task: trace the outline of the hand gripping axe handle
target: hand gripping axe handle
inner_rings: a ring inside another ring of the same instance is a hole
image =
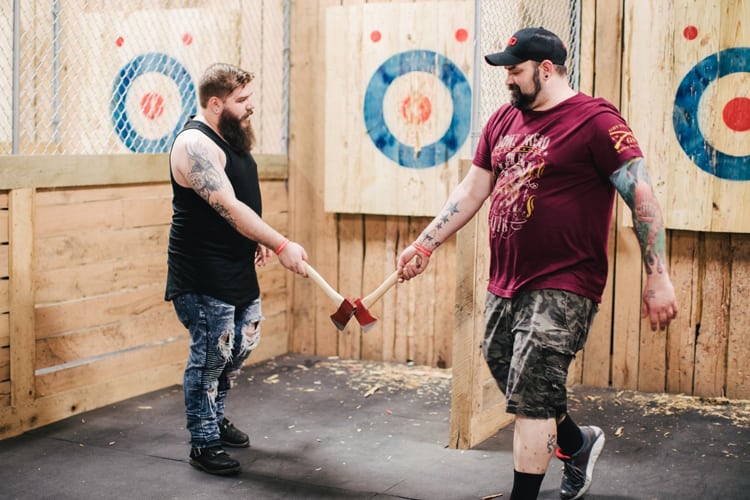
[[[322,277],[311,265],[305,262],[306,270],[307,274],[325,293],[339,307],[330,317],[332,321],[338,330],[343,330],[346,325],[355,311],[356,305],[349,299],[344,297],[340,294],[330,285]]]

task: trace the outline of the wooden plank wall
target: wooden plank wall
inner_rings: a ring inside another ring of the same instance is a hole
[[[168,195],[163,155],[115,155],[103,157],[0,157],[0,439],[81,412],[179,382],[187,337],[161,299],[167,221]],[[652,333],[640,317],[641,266],[638,245],[630,229],[623,224],[624,208],[619,203],[611,240],[611,272],[606,294],[588,346],[571,371],[571,382],[628,389],[750,399],[750,338],[745,333],[749,322],[750,234],[668,231],[671,272],[681,307],[679,316],[667,332]],[[418,234],[430,218],[326,213],[323,208],[324,145],[325,82],[319,69],[325,66],[325,9],[330,5],[360,4],[360,0],[313,0],[292,3],[290,127],[289,157],[260,156],[267,220],[306,247],[312,264],[346,296],[366,295],[394,269],[396,257]],[[428,272],[418,280],[396,286],[372,309],[380,322],[366,334],[354,323],[339,333],[328,318],[335,308],[313,283],[285,272],[275,263],[261,271],[264,311],[263,342],[250,363],[289,351],[313,355],[413,363],[445,368],[453,366],[457,311],[463,311],[463,332],[471,321],[465,310],[481,311],[465,283],[458,293],[455,238],[436,252]],[[628,76],[622,70],[623,31],[627,3],[584,0],[582,88],[621,105]],[[477,244],[476,259],[486,259]]]
[[[681,308],[679,316],[667,332],[652,333],[640,317],[641,267],[639,247],[631,229],[625,225],[628,210],[619,201],[610,239],[610,275],[604,297],[587,346],[572,366],[570,382],[595,386],[737,398],[750,398],[750,339],[741,332],[748,326],[747,288],[749,241],[747,235],[668,230],[668,248],[672,275]],[[293,235],[307,247],[313,265],[345,295],[366,294],[392,270],[398,253],[416,237],[430,218],[327,213],[324,209],[324,131],[317,124],[322,123],[325,110],[325,82],[318,69],[325,66],[325,13],[328,6],[359,5],[363,0],[314,0],[292,3],[290,137],[290,219]],[[355,324],[338,333],[328,318],[335,308],[309,281],[294,280],[293,324],[289,347],[291,352],[424,364],[449,368],[453,364],[452,338],[456,330],[454,308],[473,307],[464,303],[466,293],[457,298],[455,239],[438,250],[426,275],[410,283],[397,285],[376,308],[380,323],[365,334]],[[631,75],[623,74],[623,51],[626,2],[583,1],[581,89],[622,106],[622,93]]]
[[[324,209],[324,158],[325,130],[319,126],[325,115],[325,80],[320,69],[325,67],[326,7],[358,4],[362,1],[316,0],[292,3],[291,42],[290,143],[289,147],[291,200],[290,213],[293,235],[306,246],[313,266],[345,296],[363,296],[376,287],[395,269],[397,256],[406,245],[415,239],[430,218],[418,217],[327,213]],[[342,332],[336,331],[329,318],[335,307],[312,283],[299,280],[294,281],[295,308],[290,350],[294,352],[359,359],[378,359],[446,367],[450,365],[454,316],[455,276],[455,241],[450,241],[436,253],[425,275],[411,283],[398,284],[371,311],[380,319],[377,326],[365,333],[353,322]]]
[[[32,187],[15,188],[0,195],[0,403],[0,438],[13,435],[75,414],[181,382],[190,337],[175,315],[170,303],[164,301],[167,244],[171,211],[171,187],[162,179],[168,175],[166,155],[124,155],[111,163],[151,182],[81,186],[99,178],[105,161],[94,156],[63,170],[68,183],[78,187],[48,186],[55,176],[38,175],[36,185],[27,172],[43,172],[42,163],[55,163],[52,157],[4,158],[0,162],[4,182],[11,185],[26,180]],[[258,362],[287,352],[287,272],[276,260],[259,271],[264,315],[261,344],[248,362]],[[284,157],[259,156],[266,221],[284,233],[288,233],[287,214],[288,199]],[[152,169],[159,168],[161,181],[154,182]]]

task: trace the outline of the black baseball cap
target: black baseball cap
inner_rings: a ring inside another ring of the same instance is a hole
[[[502,52],[486,55],[485,60],[492,66],[509,66],[519,64],[528,60],[539,61],[548,60],[557,65],[564,65],[567,57],[567,51],[562,41],[558,36],[542,27],[536,28],[527,28],[519,30],[509,39],[505,48]]]

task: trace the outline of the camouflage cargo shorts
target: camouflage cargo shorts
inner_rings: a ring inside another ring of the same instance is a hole
[[[594,300],[563,290],[545,289],[522,292],[512,299],[502,298],[491,293],[487,295],[485,312],[486,328],[482,347],[484,356],[494,377],[507,400],[506,412],[532,418],[554,418],[567,411],[567,398],[566,383],[569,366],[577,351],[583,348],[593,319],[599,306]]]

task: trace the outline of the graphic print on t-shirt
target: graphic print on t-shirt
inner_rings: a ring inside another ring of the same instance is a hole
[[[500,137],[492,152],[492,168],[497,178],[491,198],[489,221],[491,235],[506,238],[519,229],[530,219],[534,210],[535,191],[538,187],[538,181],[544,173],[546,150],[550,141],[549,137],[537,133],[525,135],[511,134]]]

